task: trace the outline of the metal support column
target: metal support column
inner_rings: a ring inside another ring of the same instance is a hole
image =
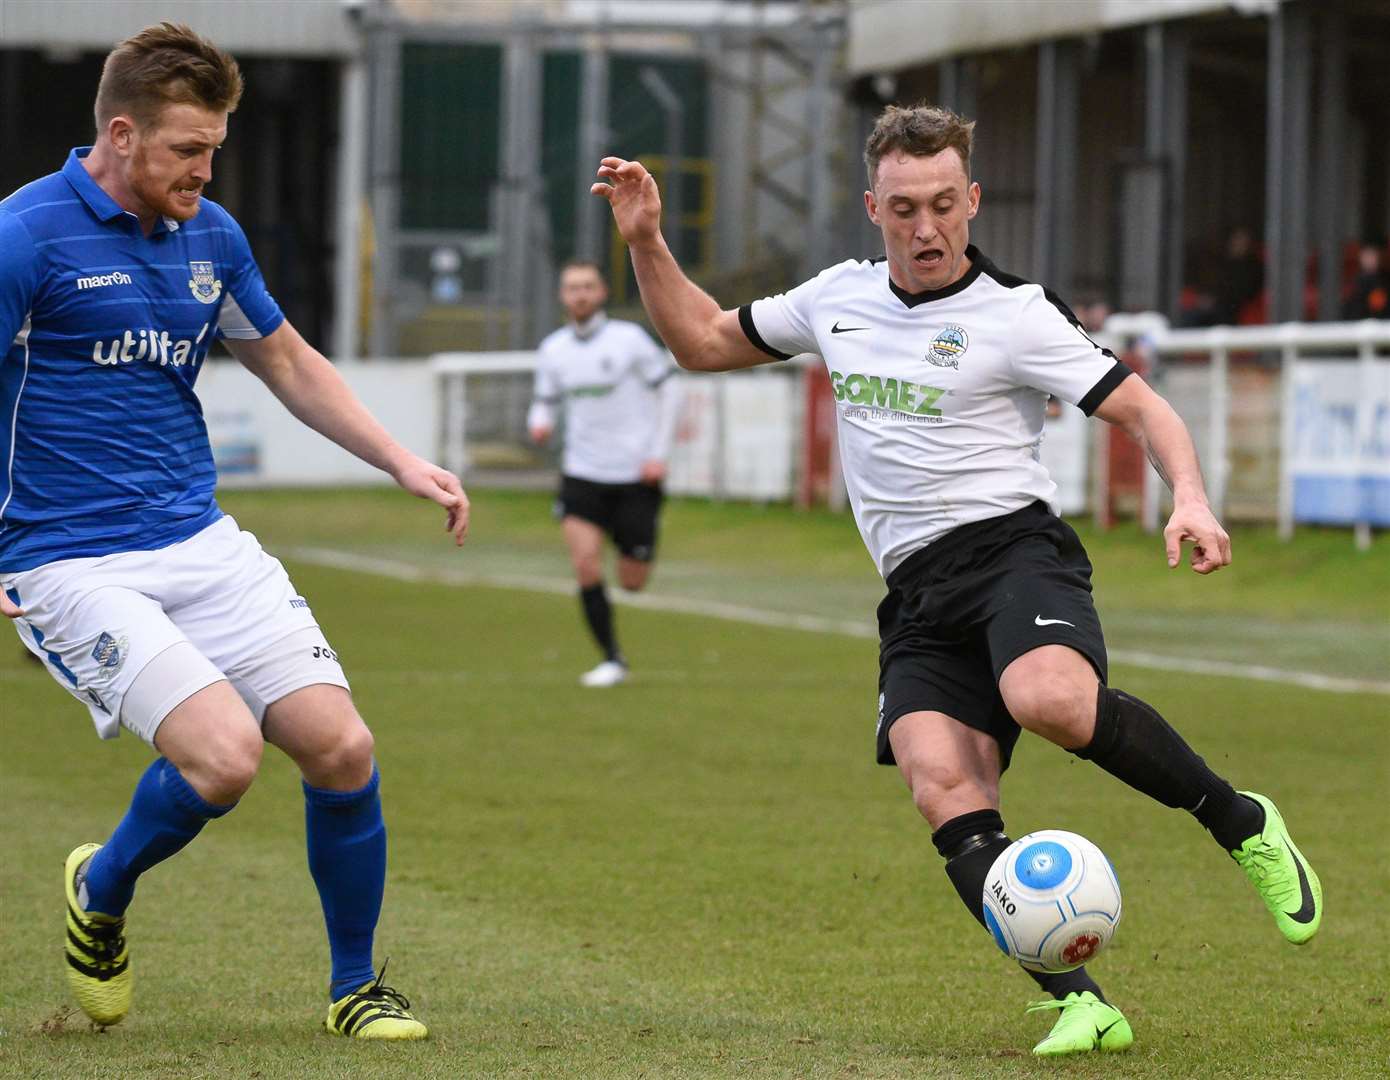
[[[1278,6],[1269,16],[1268,91],[1265,246],[1271,322],[1298,321],[1302,316],[1302,299],[1307,249],[1308,164],[1311,154],[1309,131],[1309,14],[1299,4]]]
[[[670,252],[678,263],[681,259],[683,244],[683,175],[685,107],[680,96],[655,67],[643,67],[639,72],[639,80],[663,112],[665,119],[664,151],[667,163],[661,199],[664,223],[663,234]]]
[[[535,35],[531,27],[520,26],[508,34],[504,47],[502,112],[503,116],[499,210],[502,243],[497,270],[501,277],[505,304],[510,314],[507,337],[509,348],[518,349],[534,346],[534,329],[529,323],[533,260],[540,254],[534,250],[531,216],[545,205],[539,180],[541,135],[540,112],[540,65]]]
[[[332,349],[335,360],[355,360],[360,350],[359,340],[361,279],[360,220],[364,197],[364,177],[368,120],[367,107],[367,70],[364,58],[355,55],[342,63],[339,80],[340,103],[336,199],[334,289]]]
[[[1162,163],[1161,221],[1159,226],[1160,248],[1153,256],[1158,260],[1153,308],[1169,317],[1174,316],[1182,283],[1185,240],[1184,218],[1187,120],[1187,41],[1182,27],[1172,23],[1155,23],[1145,28],[1145,155],[1149,160]]]
[[[606,36],[602,32],[591,35],[586,41],[582,60],[577,174],[580,180],[577,191],[575,257],[599,261],[604,253],[604,234],[609,216],[606,205],[589,191],[601,158],[610,151],[608,123],[609,89],[609,59]]]
[[[390,24],[376,24],[370,28],[369,47],[372,79],[371,154],[370,190],[375,239],[372,284],[372,313],[369,337],[369,353],[373,356],[391,356],[397,349],[395,311],[400,249],[400,152],[401,37]]]
[[[806,188],[809,213],[809,230],[804,254],[803,275],[808,278],[818,273],[837,259],[834,223],[834,189],[831,160],[834,146],[841,129],[836,120],[837,96],[834,81],[840,46],[840,22],[833,20],[812,21],[807,28],[807,44],[811,59],[810,82],[807,92],[807,127],[809,138],[809,152],[806,158]]]
[[[1069,294],[1074,264],[1072,237],[1075,227],[1075,197],[1077,170],[1079,103],[1079,51],[1074,41],[1044,41],[1038,49],[1038,105],[1034,251],[1033,270],[1041,282],[1063,296]]]
[[[1347,45],[1344,13],[1334,8],[1320,13],[1318,144],[1319,183],[1323,193],[1314,203],[1318,244],[1319,288],[1318,318],[1323,322],[1340,318],[1342,246],[1345,234],[1345,213],[1343,203],[1346,168],[1346,89]]]
[[[978,86],[977,67],[973,57],[954,57],[941,62],[940,69],[938,103],[968,120],[975,117],[978,107]]]

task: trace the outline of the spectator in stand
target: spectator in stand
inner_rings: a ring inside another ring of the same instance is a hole
[[[1383,254],[1385,244],[1383,238],[1367,238],[1361,244],[1357,257],[1358,272],[1351,285],[1351,289],[1343,304],[1342,317],[1351,320],[1368,319],[1390,319],[1390,273],[1385,268]]]
[[[1242,322],[1265,321],[1245,309],[1260,297],[1264,283],[1264,268],[1250,229],[1240,225],[1229,233],[1225,253],[1214,288],[1211,321],[1219,325],[1236,325]]]
[[[1095,334],[1103,331],[1105,322],[1112,312],[1110,306],[1103,300],[1095,297],[1083,298],[1081,303],[1076,307],[1075,312],[1084,330],[1089,334]]]

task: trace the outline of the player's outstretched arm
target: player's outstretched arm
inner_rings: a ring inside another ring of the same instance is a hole
[[[239,361],[264,382],[297,419],[361,459],[389,474],[400,487],[416,496],[433,501],[447,510],[446,529],[460,546],[464,542],[469,522],[469,502],[457,477],[400,446],[362,404],[337,370],[286,321],[264,339],[227,339],[228,346]]]
[[[722,311],[717,303],[686,276],[671,254],[660,231],[661,204],[655,180],[639,162],[605,156],[596,174],[601,181],[592,185],[591,193],[608,201],[619,231],[627,243],[644,305],[658,333],[680,365],[688,370],[721,371],[748,368],[774,359],[750,343],[739,324],[737,311]]]
[[[1196,451],[1186,426],[1168,402],[1135,375],[1124,379],[1095,410],[1095,415],[1124,429],[1143,447],[1150,461],[1174,494],[1174,510],[1163,532],[1169,568],[1179,565],[1183,543],[1192,542],[1191,565],[1195,572],[1205,575],[1231,563],[1231,540],[1214,516],[1207,499]]]

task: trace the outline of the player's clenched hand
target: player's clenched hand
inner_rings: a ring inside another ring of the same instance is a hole
[[[394,477],[399,486],[414,495],[433,501],[448,511],[446,530],[452,534],[457,545],[462,545],[467,533],[469,522],[469,501],[457,477],[448,471],[419,458],[413,458],[394,473]]]
[[[1164,532],[1168,564],[1170,568],[1177,567],[1181,558],[1182,544],[1192,542],[1191,565],[1193,570],[1200,574],[1207,574],[1229,564],[1232,557],[1230,539],[1206,504],[1202,502],[1177,504]]]
[[[23,610],[10,601],[10,600],[3,590],[0,590],[0,615],[12,619],[20,617],[24,614]]]
[[[616,157],[604,157],[597,172],[600,182],[591,185],[591,193],[609,200],[617,228],[630,247],[652,240],[659,235],[661,204],[655,180],[640,163]]]

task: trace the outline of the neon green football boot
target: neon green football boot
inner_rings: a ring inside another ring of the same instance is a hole
[[[1266,821],[1261,832],[1249,838],[1231,854],[1259,893],[1284,937],[1293,944],[1304,944],[1314,936],[1319,928],[1323,910],[1322,893],[1319,878],[1294,844],[1278,810],[1268,798],[1253,792],[1240,792],[1262,806]]]
[[[1096,997],[1091,991],[1073,992],[1062,999],[1055,999],[1029,1004],[1028,1013],[1060,1008],[1061,1012],[1048,1036],[1034,1047],[1032,1053],[1038,1056],[1061,1056],[1096,1051],[1114,1052],[1126,1050],[1134,1043],[1132,1029],[1120,1011]]]
[[[81,845],[70,853],[65,864],[64,879],[67,911],[65,945],[66,968],[69,985],[80,1007],[94,1023],[104,1026],[114,1025],[125,1017],[132,1003],[133,981],[128,950],[124,937],[125,919],[84,911],[77,899],[87,861],[102,845],[90,843]]]
[[[325,1026],[332,1033],[349,1037],[366,1039],[403,1040],[426,1039],[429,1033],[426,1026],[411,1014],[409,1001],[397,991],[383,984],[386,965],[382,968],[376,979],[330,1004]]]

